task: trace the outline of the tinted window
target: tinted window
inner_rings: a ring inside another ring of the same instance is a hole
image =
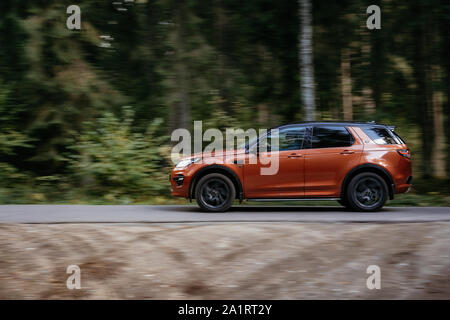
[[[326,127],[314,127],[313,131],[312,142],[312,148],[321,148],[340,147],[344,147],[351,146],[354,142],[353,138],[346,128],[341,126],[328,126]]]
[[[388,144],[399,144],[401,140],[396,140],[394,136],[390,133],[388,129],[380,127],[373,127],[371,128],[362,128],[365,133],[377,144],[385,145]]]
[[[293,127],[291,128],[286,128],[280,129],[278,135],[279,151],[298,150],[302,149],[306,128],[304,127]],[[269,138],[268,142],[272,144],[271,151],[277,151],[275,146],[273,142]],[[276,137],[273,133],[271,136],[272,139]]]

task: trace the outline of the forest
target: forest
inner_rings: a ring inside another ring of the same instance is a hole
[[[396,126],[396,132],[410,145],[415,180],[412,192],[393,201],[394,205],[450,205],[450,40],[450,2],[442,0],[246,0],[1,0],[0,5],[0,203],[172,203],[168,178],[170,168],[171,132],[178,127],[191,129],[195,120],[202,120],[205,128],[266,128],[301,120],[339,120],[374,121]],[[367,9],[371,4],[381,7],[381,29],[367,29]],[[67,29],[67,7],[76,4],[81,10],[81,29]],[[302,55],[310,51],[310,64]]]

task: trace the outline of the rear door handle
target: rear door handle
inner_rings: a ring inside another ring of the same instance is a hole
[[[293,153],[293,154],[288,155],[288,158],[300,158],[304,155],[301,155]]]
[[[340,153],[342,154],[354,154],[355,152],[351,150],[345,150]]]

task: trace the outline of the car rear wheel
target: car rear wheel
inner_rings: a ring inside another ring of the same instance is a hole
[[[366,172],[356,175],[350,182],[347,189],[347,201],[351,209],[358,211],[376,211],[382,208],[388,199],[388,190],[386,182],[378,174]]]
[[[198,205],[204,210],[210,212],[223,212],[229,209],[232,205],[236,195],[234,186],[231,180],[224,175],[217,173],[212,173],[201,178],[197,185],[195,194]]]

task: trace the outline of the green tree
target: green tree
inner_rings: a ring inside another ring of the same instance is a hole
[[[168,173],[167,169],[169,162],[169,149],[163,145],[167,142],[167,137],[157,135],[158,127],[162,124],[161,119],[156,119],[149,125],[145,134],[133,131],[134,111],[129,107],[124,107],[121,118],[116,117],[113,113],[107,112],[97,120],[92,122],[86,122],[83,132],[75,142],[72,148],[76,151],[76,155],[71,155],[69,159],[70,166],[81,187],[92,196],[101,196],[108,200],[132,201],[134,199],[144,199],[168,193]]]

